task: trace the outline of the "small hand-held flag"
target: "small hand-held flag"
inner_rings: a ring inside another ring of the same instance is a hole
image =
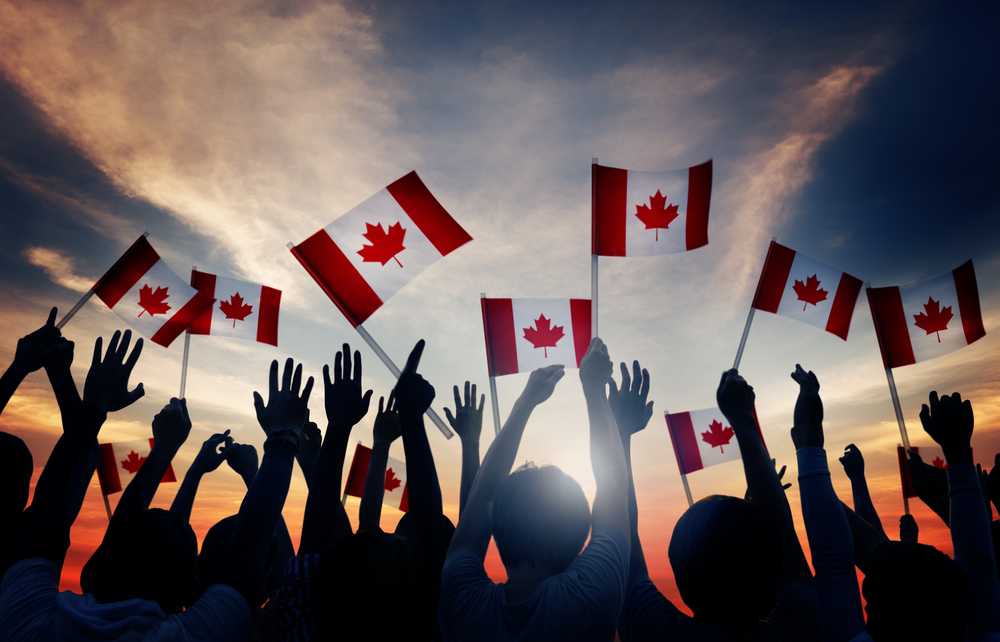
[[[99,457],[97,472],[102,494],[106,496],[120,492],[131,480],[148,458],[154,442],[153,437],[148,439],[123,442],[103,443],[99,445]],[[177,482],[176,477],[171,464],[167,469],[160,483]]]
[[[383,505],[390,505],[404,512],[408,511],[408,489],[406,481],[406,470],[405,463],[389,456],[387,463],[385,474]],[[372,450],[359,442],[356,446],[344,491],[345,496],[363,497],[365,484],[372,454]]]
[[[278,326],[281,291],[264,285],[242,281],[192,269],[191,285],[201,292],[215,300],[215,304],[196,318],[190,328],[191,334],[228,336],[260,342],[274,346],[278,346]]]

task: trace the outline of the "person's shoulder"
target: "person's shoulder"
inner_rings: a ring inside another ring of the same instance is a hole
[[[571,569],[593,564],[597,562],[612,566],[617,569],[627,569],[629,561],[625,548],[617,538],[604,534],[598,534],[593,536],[586,547],[571,565]]]
[[[171,639],[175,626],[183,629],[184,639],[245,639],[250,635],[252,615],[251,608],[241,593],[226,584],[216,584],[208,587],[199,597],[192,606],[182,613],[168,618],[155,639]]]
[[[52,582],[54,587],[58,582],[58,573],[55,563],[45,558],[28,558],[13,563],[7,570],[0,582],[0,592],[6,592],[9,587],[16,586],[25,582]]]

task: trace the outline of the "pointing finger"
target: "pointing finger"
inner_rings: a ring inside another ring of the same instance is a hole
[[[416,371],[420,362],[425,345],[425,340],[421,338],[415,345],[408,358],[402,374],[417,372]]]

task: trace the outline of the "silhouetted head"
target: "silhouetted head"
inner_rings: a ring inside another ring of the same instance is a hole
[[[966,578],[956,562],[943,553],[927,544],[894,542],[881,543],[871,554],[862,590],[866,603],[868,633],[877,642],[911,641],[921,639],[945,642],[965,640],[967,623],[972,615],[967,609],[969,598]]]
[[[198,574],[200,585],[199,594],[213,584],[226,583],[233,560],[231,543],[238,523],[238,515],[232,515],[222,519],[211,527],[204,537],[198,559]],[[288,545],[283,531],[277,528],[269,546],[267,564],[265,570],[264,596],[269,596],[275,588],[283,582],[287,562],[294,554],[294,550],[284,550]]]
[[[496,491],[492,509],[492,531],[502,560],[508,571],[522,565],[531,566],[553,574],[561,572],[576,558],[584,544],[591,526],[591,515],[587,500],[579,484],[555,466],[537,467],[527,464],[512,473],[502,481]]]
[[[715,495],[699,500],[684,513],[675,525],[669,547],[668,554],[681,597],[700,621],[733,624],[750,624],[766,617],[775,606],[780,564],[780,551],[773,532],[768,528],[760,510],[745,500],[734,497]]]
[[[134,598],[140,598],[157,602],[166,613],[176,613],[192,603],[197,591],[197,540],[194,532],[187,523],[168,511],[160,509],[149,509],[115,524],[108,532],[102,545],[88,562],[81,576],[81,584],[85,592],[90,593],[100,602],[114,602]]]
[[[414,568],[412,548],[404,538],[380,532],[361,532],[344,539],[322,554],[314,612],[318,615],[320,640],[342,639],[346,620],[363,623],[368,639],[423,639],[415,630],[424,617],[419,608],[422,587]]]
[[[22,439],[16,436],[0,431],[0,518],[6,519],[22,512],[27,504],[30,482],[33,466],[33,460],[30,451]]]

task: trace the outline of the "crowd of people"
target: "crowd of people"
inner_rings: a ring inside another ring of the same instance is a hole
[[[660,592],[650,579],[638,532],[638,509],[630,448],[632,436],[646,427],[653,413],[649,373],[637,362],[621,364],[618,382],[605,344],[594,338],[579,368],[589,422],[589,445],[597,493],[591,506],[577,481],[555,466],[512,465],[534,409],[548,400],[565,373],[561,365],[534,370],[501,430],[480,459],[484,399],[470,382],[453,388],[455,407],[446,413],[462,447],[460,515],[456,526],[444,515],[441,489],[423,419],[436,391],[418,372],[425,342],[417,342],[393,391],[378,400],[373,445],[356,533],[341,503],[342,472],[350,431],[372,410],[373,392],[364,388],[361,354],[345,346],[322,372],[326,427],[322,432],[307,408],[315,382],[291,359],[271,363],[267,393],[253,392],[253,403],[264,440],[262,456],[227,432],[207,438],[187,471],[169,510],[150,507],[160,481],[192,429],[185,399],[171,399],[152,420],[153,449],[120,497],[102,542],[81,572],[82,594],[58,590],[71,532],[98,462],[98,436],[106,419],[144,396],[144,388],[128,383],[144,344],[127,330],[96,341],[81,396],[70,372],[75,348],[54,325],[55,309],[44,326],[18,341],[13,362],[0,379],[0,413],[28,373],[44,369],[56,398],[63,428],[29,499],[33,457],[20,437],[0,432],[0,576],[0,639],[7,642],[62,640],[434,640],[463,641],[704,640],[956,641],[1000,639],[1000,613],[995,543],[1000,540],[989,502],[1000,507],[1000,464],[986,475],[972,463],[973,409],[960,395],[931,393],[919,416],[924,430],[944,451],[946,470],[926,464],[913,452],[908,460],[916,492],[950,527],[955,559],[918,540],[917,522],[905,514],[896,540],[888,535],[870,498],[861,450],[849,445],[840,460],[852,486],[852,509],[835,495],[824,444],[824,413],[817,376],[797,365],[791,376],[799,387],[791,435],[796,451],[799,488],[812,565],[794,530],[785,488],[755,425],[753,387],[734,369],[722,374],[716,399],[738,439],[747,486],[745,498],[713,495],[694,503],[677,521],[666,553],[689,616]],[[225,462],[240,475],[247,487],[239,512],[213,525],[200,545],[189,521],[201,479]],[[409,508],[393,534],[379,528],[389,447],[399,438],[405,451]],[[300,540],[296,548],[281,516],[296,461],[309,487]],[[509,579],[498,585],[484,571],[484,557],[492,537]]]

